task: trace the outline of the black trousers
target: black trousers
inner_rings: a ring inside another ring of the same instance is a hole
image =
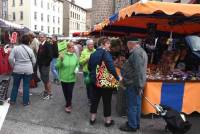
[[[90,113],[97,113],[98,105],[101,98],[102,96],[103,104],[104,117],[108,117],[111,116],[111,106],[112,94],[113,90],[111,89],[97,88],[97,87],[93,85],[92,92],[93,96],[92,94],[92,103],[90,109]]]
[[[62,88],[66,102],[66,107],[68,107],[72,105],[72,102],[71,104],[72,98],[73,90],[75,82],[68,82],[70,83],[66,82],[61,82]]]

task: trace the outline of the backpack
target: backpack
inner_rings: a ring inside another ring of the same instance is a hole
[[[186,119],[184,114],[182,113],[180,113],[176,111],[171,108],[166,106],[161,106],[164,108],[162,109],[167,111],[166,113],[163,117],[167,124],[165,128],[166,129],[168,129],[170,131],[174,134],[183,134],[185,133],[191,128],[192,124],[188,121]]]

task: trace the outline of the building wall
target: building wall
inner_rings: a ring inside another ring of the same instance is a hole
[[[3,4],[2,0],[0,0],[0,18],[2,18],[2,14]]]
[[[101,22],[106,18],[107,18],[113,14],[114,12],[114,1],[116,0],[93,0],[92,3],[92,25],[94,25]]]
[[[71,2],[67,1],[66,0],[64,4],[64,8],[63,13],[64,11],[63,27],[64,35],[69,36],[73,36],[71,35],[75,32],[82,32],[86,31],[86,10],[78,6]]]
[[[86,18],[86,31],[90,31],[92,27],[92,9],[87,9]]]
[[[2,18],[6,20],[8,20],[8,0],[2,0]]]
[[[8,14],[9,20],[12,20],[14,23],[21,24],[28,27],[29,28],[33,31],[38,31],[43,32],[47,34],[62,34],[63,32],[63,23],[63,3],[60,1],[54,2],[54,0],[23,0],[23,5],[20,5],[20,0],[15,0],[15,6],[13,6],[13,2],[14,1],[10,0],[8,2],[8,9],[9,13]],[[20,19],[20,12],[23,12],[23,20]],[[15,12],[16,19],[14,21],[13,18],[13,12]],[[49,14],[49,21],[47,21],[48,19],[47,20]],[[49,4],[49,9],[48,7]],[[34,17],[37,16],[36,18]],[[54,22],[53,20],[54,17]],[[43,21],[42,19],[43,17]],[[59,19],[59,23],[58,21]]]
[[[117,12],[121,9],[129,5],[130,5],[130,0],[115,0],[115,12]]]

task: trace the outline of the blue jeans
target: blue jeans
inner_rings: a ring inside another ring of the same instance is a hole
[[[131,128],[138,128],[140,127],[140,123],[141,109],[141,97],[138,93],[137,95],[137,89],[136,89],[133,87],[127,87],[127,89],[125,91],[126,96],[127,100],[128,117],[128,123]]]
[[[26,105],[29,103],[29,91],[30,87],[29,89],[30,83],[30,79],[31,81],[32,73],[31,75],[21,74],[13,73],[13,86],[11,94],[11,98],[10,96],[11,100],[9,101],[14,102],[16,102],[18,91],[18,90],[20,83],[21,79],[23,79],[23,104]]]
[[[53,58],[51,62],[51,66],[50,64],[51,68],[51,71],[53,75],[53,79],[58,79],[58,72],[55,66],[56,64],[56,60],[58,59],[54,58]]]

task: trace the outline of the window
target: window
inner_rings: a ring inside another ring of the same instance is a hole
[[[72,19],[72,12],[70,10],[70,16]]]
[[[37,30],[37,25],[34,25],[34,29]]]
[[[47,15],[47,22],[51,21],[50,20],[50,15]]]
[[[41,27],[41,31],[43,31],[44,30],[42,25]]]
[[[41,13],[41,21],[43,21],[43,13]]]
[[[20,20],[23,20],[23,13],[24,12],[20,11]]]
[[[50,33],[50,27],[48,25],[47,30],[48,28],[48,33]]]
[[[13,21],[16,19],[15,12],[13,12]]]
[[[20,5],[23,5],[23,0],[20,0]]]
[[[53,16],[53,23],[55,23],[55,16]]]
[[[50,9],[50,5],[51,4],[47,3],[47,9]]]
[[[74,18],[74,11],[73,14],[72,18]]]
[[[58,28],[58,35],[60,32],[60,28]]]
[[[34,12],[34,19],[37,20],[37,12]]]
[[[58,16],[58,24],[60,24],[60,18]]]
[[[15,5],[15,0],[13,0],[12,6],[14,7]]]
[[[58,13],[60,10],[58,6],[58,8]]]
[[[41,8],[43,8],[43,0],[41,0]]]
[[[53,4],[53,11],[55,11],[55,6]]]
[[[34,0],[34,5],[37,6],[37,0]]]
[[[55,27],[53,27],[53,34],[55,34]]]

